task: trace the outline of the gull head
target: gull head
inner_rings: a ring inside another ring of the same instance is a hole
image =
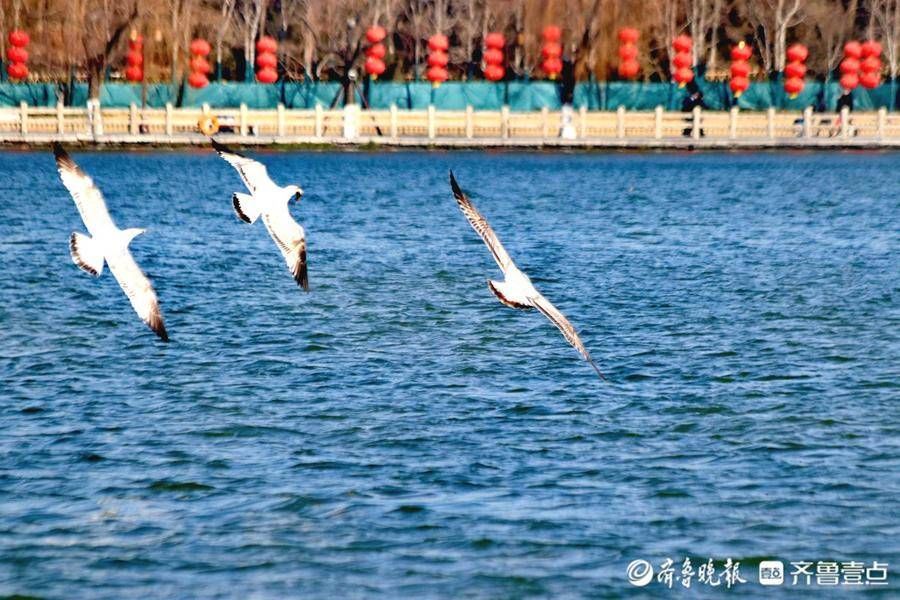
[[[294,185],[290,185],[285,188],[289,193],[291,199],[298,203],[302,197],[304,192],[299,186]]]

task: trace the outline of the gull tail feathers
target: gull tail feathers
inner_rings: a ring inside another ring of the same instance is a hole
[[[99,276],[102,272],[104,264],[104,255],[100,246],[94,239],[86,235],[74,231],[70,237],[70,251],[73,262],[82,270],[94,276]]]
[[[250,195],[241,193],[234,193],[232,200],[233,205],[236,215],[243,221],[247,223],[253,223],[258,219],[262,212],[261,204],[259,200]]]

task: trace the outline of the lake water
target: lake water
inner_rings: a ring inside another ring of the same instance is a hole
[[[0,374],[0,593],[56,598],[191,597],[664,597],[676,594],[656,580],[643,589],[630,585],[625,570],[632,560],[683,562],[739,560],[744,584],[714,590],[724,597],[818,597],[829,591],[816,584],[762,589],[756,579],[760,560],[889,562],[890,586],[865,588],[881,598],[898,593],[900,562],[900,153],[605,154],[403,153],[259,153],[277,182],[301,184],[307,194],[294,212],[308,230],[310,294],[300,292],[260,222],[250,227],[235,218],[229,197],[242,186],[235,172],[210,151],[73,154],[97,181],[119,226],[149,229],[131,245],[134,256],[155,283],[172,342],[163,345],[137,318],[108,270],[96,281],[71,264],[67,236],[83,227],[47,153],[0,153]],[[485,286],[499,271],[449,195],[449,167],[491,223],[518,264],[575,325],[609,381],[603,383],[542,315],[503,308]]]

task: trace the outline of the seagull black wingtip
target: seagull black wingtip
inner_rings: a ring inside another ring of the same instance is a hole
[[[224,152],[229,153],[233,152],[225,145],[218,141],[214,138],[210,138],[211,143],[213,147],[216,151],[220,153]]]
[[[457,198],[461,198],[464,194],[459,185],[451,169],[449,174],[451,187],[454,194]]]

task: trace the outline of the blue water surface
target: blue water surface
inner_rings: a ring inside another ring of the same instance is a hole
[[[242,187],[235,172],[209,150],[73,154],[99,184],[120,227],[147,227],[131,249],[156,286],[172,342],[164,345],[139,321],[108,271],[96,281],[71,264],[67,237],[84,227],[54,168],[51,152],[0,153],[0,593],[52,598],[381,598],[662,597],[676,594],[657,581],[642,589],[629,584],[625,570],[630,561],[739,560],[746,584],[700,591],[724,597],[822,597],[816,585],[762,589],[756,581],[759,560],[889,562],[890,586],[865,588],[865,597],[897,594],[900,564],[900,153],[643,154],[357,153],[260,152],[276,181],[300,183],[307,195],[293,211],[308,230],[311,293],[299,291],[261,223],[249,226],[235,219],[229,198]],[[571,320],[609,379],[603,383],[542,315],[505,308],[488,292],[486,278],[500,276],[491,256],[457,209],[446,181],[451,167],[519,264]]]

